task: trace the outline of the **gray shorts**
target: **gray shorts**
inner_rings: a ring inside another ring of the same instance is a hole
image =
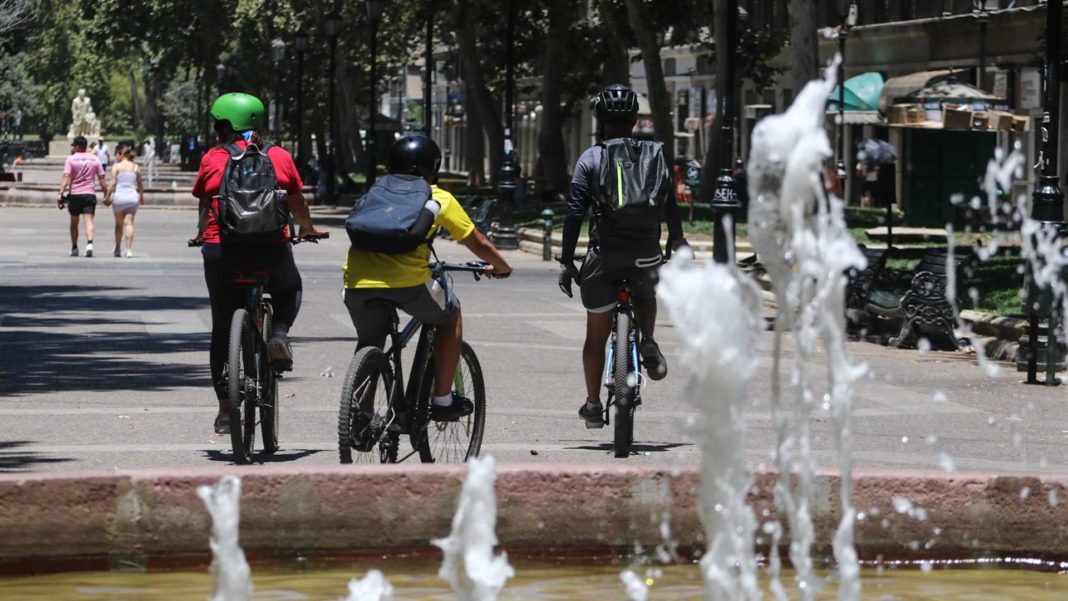
[[[422,323],[432,325],[439,325],[449,320],[459,307],[459,301],[450,288],[439,284],[436,280],[431,279],[425,285],[401,288],[368,288],[346,289],[344,293],[344,301],[355,329],[360,340],[370,342],[384,339],[390,332],[399,308]]]
[[[579,271],[580,294],[583,305],[589,313],[605,313],[614,309],[618,301],[621,284],[625,279],[629,285],[631,297],[639,301],[649,300],[655,303],[655,289],[657,281],[657,272],[661,259],[659,254],[647,258],[617,257],[613,260],[606,262],[601,254],[591,248],[587,253]]]

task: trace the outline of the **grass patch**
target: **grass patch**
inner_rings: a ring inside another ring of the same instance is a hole
[[[1025,317],[1022,310],[1022,301],[1020,289],[1016,287],[1009,289],[1001,289],[989,290],[981,294],[976,309],[983,312],[992,313],[1003,316],[1023,319]]]

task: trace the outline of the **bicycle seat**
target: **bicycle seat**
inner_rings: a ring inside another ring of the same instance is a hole
[[[269,279],[269,271],[262,271],[254,270],[252,271],[236,271],[232,272],[230,278],[232,284],[239,285],[247,285],[266,284]]]

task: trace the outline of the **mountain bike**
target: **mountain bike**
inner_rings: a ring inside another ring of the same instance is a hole
[[[341,463],[397,463],[417,454],[423,463],[462,463],[479,454],[483,437],[486,413],[485,387],[481,367],[474,351],[466,342],[462,342],[459,362],[453,379],[453,392],[474,402],[474,412],[455,421],[435,421],[431,419],[431,401],[434,389],[434,359],[432,350],[435,327],[412,319],[400,330],[396,307],[391,306],[393,321],[388,348],[364,347],[355,352],[345,377],[339,406],[338,423],[339,458]],[[432,262],[430,266],[434,278],[445,282],[448,273],[462,272],[471,273],[477,282],[485,272],[486,264],[482,262],[459,264]],[[408,382],[404,381],[402,353],[419,331]],[[408,433],[413,451],[398,459],[400,436]]]
[[[251,464],[254,454],[256,427],[258,422],[262,436],[262,451],[269,456],[279,449],[278,438],[279,421],[277,381],[283,377],[282,372],[274,368],[268,357],[267,344],[273,330],[273,309],[270,298],[264,294],[270,274],[265,270],[239,270],[231,271],[230,280],[232,285],[243,290],[245,297],[245,306],[235,310],[231,320],[227,362],[223,371],[227,386],[230,418],[230,434],[235,464]],[[291,244],[328,238],[328,233],[291,237]],[[201,246],[203,241],[189,240],[189,246]]]

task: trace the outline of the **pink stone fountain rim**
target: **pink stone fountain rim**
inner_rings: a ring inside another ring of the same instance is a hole
[[[241,543],[250,557],[259,559],[429,552],[431,539],[448,533],[465,470],[463,466],[345,466],[295,469],[283,466],[217,467],[198,469],[0,475],[0,573],[127,565],[150,567],[200,563],[206,557],[210,519],[195,491],[198,485],[214,483],[223,473],[242,476]],[[871,559],[960,559],[980,557],[1033,557],[1068,560],[1068,475],[996,475],[884,470],[856,470],[854,505],[864,516],[857,524],[856,542],[861,557]],[[515,553],[568,555],[633,550],[635,543],[650,550],[663,542],[659,530],[660,516],[669,509],[672,537],[681,549],[700,549],[702,529],[696,512],[697,469],[619,465],[501,464],[497,473],[498,535],[502,547]],[[813,512],[819,540],[829,540],[838,521],[838,476],[831,471],[819,474]],[[760,521],[776,517],[772,497],[774,474],[757,474],[749,499]],[[921,511],[898,513],[904,498]]]

